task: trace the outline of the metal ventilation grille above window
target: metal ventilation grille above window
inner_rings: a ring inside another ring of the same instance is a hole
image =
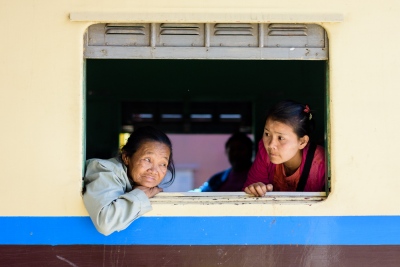
[[[269,24],[268,31],[268,36],[307,36],[307,26],[304,24]]]
[[[150,41],[149,37],[150,35],[150,24],[132,24],[128,23],[124,24],[116,24],[110,23],[108,24],[98,24],[90,26],[90,29],[88,33],[88,44],[91,45],[114,46],[150,46]]]
[[[106,24],[105,31],[106,35],[108,34],[112,34],[127,35],[125,34],[132,35],[146,35],[145,26],[146,25],[134,24]]]
[[[96,24],[89,27],[85,37],[85,49],[84,54],[85,58],[92,58],[149,59],[154,58],[177,59],[291,59],[314,60],[328,60],[328,42],[325,30],[321,26],[314,24],[294,24],[272,23],[268,24],[260,23],[195,23],[108,23],[106,24]]]
[[[213,47],[258,47],[258,28],[257,24],[231,23],[218,23],[213,25],[213,33],[210,38],[210,46]]]
[[[199,47],[204,46],[204,24],[188,24],[166,23],[156,24],[157,34],[156,46],[165,47]]]
[[[199,24],[168,24],[164,23],[160,25],[160,35],[200,35],[200,29]]]
[[[325,37],[324,30],[321,26],[317,25],[309,24],[267,24],[269,25],[265,28],[266,32],[264,42],[266,47],[280,47],[291,48],[316,47],[321,48],[325,47]]]
[[[230,24],[226,24],[218,23],[220,24],[215,24],[214,29],[214,35],[217,36],[225,35],[238,36],[254,36],[252,24],[237,24],[239,23],[233,24],[235,23]]]

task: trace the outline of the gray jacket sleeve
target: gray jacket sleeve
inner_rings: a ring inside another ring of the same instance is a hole
[[[118,166],[109,160],[92,160],[88,162],[84,179],[86,190],[83,196],[83,200],[86,208],[97,230],[104,235],[109,235],[115,231],[119,231],[125,229],[137,218],[152,209],[149,199],[144,192],[139,189],[132,190],[130,183],[123,168]]]

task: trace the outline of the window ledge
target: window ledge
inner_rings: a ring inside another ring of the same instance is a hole
[[[269,192],[263,197],[255,197],[242,192],[163,192],[150,199],[152,204],[174,204],[172,205],[189,204],[214,205],[225,204],[239,205],[248,204],[311,204],[325,200],[327,196],[325,192]]]

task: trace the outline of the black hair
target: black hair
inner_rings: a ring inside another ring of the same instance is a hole
[[[230,145],[232,142],[237,141],[241,142],[242,143],[247,147],[250,152],[253,150],[253,142],[245,133],[239,132],[235,132],[237,133],[232,134],[226,142],[225,145],[226,150]]]
[[[175,178],[175,169],[173,161],[172,143],[167,135],[163,132],[151,126],[144,126],[139,128],[135,129],[128,139],[126,143],[121,149],[119,156],[119,160],[123,163],[122,156],[123,154],[129,157],[136,153],[136,152],[144,142],[151,141],[159,142],[164,144],[169,147],[170,151],[168,166],[167,169],[172,173],[170,180],[167,182],[171,185]]]
[[[308,106],[291,100],[284,100],[274,105],[268,112],[266,117],[266,121],[269,119],[283,123],[291,126],[298,137],[300,138],[306,135],[311,139],[315,126],[315,121],[312,112]]]

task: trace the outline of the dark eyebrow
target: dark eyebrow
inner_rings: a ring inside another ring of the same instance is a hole
[[[277,134],[284,135],[285,136],[289,134],[279,133],[281,132],[276,132]],[[269,131],[265,126],[264,130]]]

